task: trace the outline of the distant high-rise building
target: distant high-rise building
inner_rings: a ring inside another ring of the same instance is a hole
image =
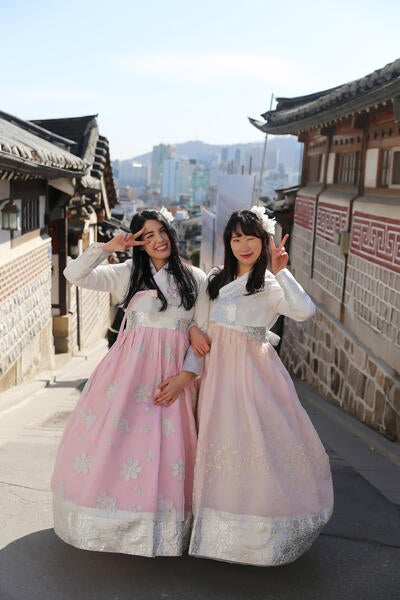
[[[266,156],[266,169],[275,170],[279,169],[279,150],[277,150],[267,149]]]
[[[159,191],[161,190],[161,185],[163,177],[163,169],[164,161],[174,159],[175,157],[175,149],[172,145],[160,144],[153,147],[152,153],[151,174],[151,185],[152,189]]]
[[[184,159],[180,161],[180,195],[192,196],[192,175],[194,170],[196,166],[196,160],[188,160]]]
[[[147,186],[149,182],[148,180],[149,172],[149,165],[145,163],[141,163],[130,160],[125,160],[121,161],[117,160],[113,162],[114,177],[120,187],[128,186],[136,189],[140,191],[144,190]]]
[[[173,159],[166,159],[163,163],[162,176],[161,195],[163,198],[167,198],[171,200],[177,200],[180,194],[180,161]]]
[[[237,172],[239,172],[241,165],[241,152],[240,148],[238,148],[235,150],[234,157],[234,161],[236,165],[237,169]]]
[[[204,203],[206,199],[209,186],[209,171],[199,166],[193,171],[192,178],[192,197],[194,202],[199,203]]]

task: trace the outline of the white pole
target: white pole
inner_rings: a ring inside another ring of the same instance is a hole
[[[268,133],[266,133],[265,138],[261,163],[259,179],[258,192],[258,202],[260,202],[260,200],[262,192],[262,184],[264,167],[266,154],[267,145],[268,137]],[[271,112],[274,95],[275,94],[271,94],[270,105],[270,109],[269,109]]]

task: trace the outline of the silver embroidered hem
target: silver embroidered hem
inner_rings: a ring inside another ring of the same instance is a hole
[[[329,519],[332,511],[327,509],[318,514],[295,517],[286,517],[266,518],[244,515],[237,515],[212,509],[204,509],[194,522],[189,552],[190,555],[220,560],[228,562],[240,563],[259,566],[275,566],[289,563],[297,559],[309,548]]]
[[[54,496],[53,501],[54,529],[56,534],[67,543],[78,548],[87,550],[129,554],[149,557],[162,556],[179,556],[188,549],[192,514],[186,514],[181,520],[174,512],[161,514],[141,513],[130,513],[126,511],[110,511],[81,507]]]

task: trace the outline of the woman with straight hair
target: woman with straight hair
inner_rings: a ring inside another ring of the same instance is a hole
[[[315,430],[300,403],[291,378],[271,344],[269,330],[281,314],[301,322],[313,316],[315,309],[310,298],[286,268],[288,255],[284,247],[287,237],[276,247],[273,239],[274,221],[266,216],[261,206],[232,213],[224,232],[225,259],[223,267],[212,270],[208,278],[207,295],[199,300],[198,323],[204,331],[208,329],[208,338],[194,327],[190,331],[191,346],[200,354],[206,354],[211,339],[211,350],[206,357],[204,373],[201,381],[198,407],[199,428],[193,503],[194,523],[189,553],[194,556],[262,566],[284,564],[295,560],[308,549],[330,517],[333,505],[332,484],[328,457]]]
[[[72,414],[61,442],[52,480],[54,499],[54,527],[57,535],[70,544],[83,549],[149,556],[179,556],[187,547],[190,530],[193,475],[196,444],[194,409],[197,385],[192,382],[202,367],[190,349],[187,331],[193,317],[199,288],[206,276],[200,269],[183,263],[178,254],[176,233],[170,224],[171,212],[145,210],[133,216],[130,227],[131,233],[118,235],[105,244],[94,243],[78,258],[67,265],[64,274],[71,283],[87,288],[112,293],[120,299],[125,310],[125,317],[116,341],[90,377]],[[111,252],[123,252],[133,247],[133,259],[120,264],[102,265]]]

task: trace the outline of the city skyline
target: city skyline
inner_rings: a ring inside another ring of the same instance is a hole
[[[101,131],[109,140],[113,159],[124,160],[150,151],[153,146],[162,143],[175,145],[187,140],[205,140],[212,144],[229,145],[262,141],[264,136],[248,123],[247,116],[256,117],[269,108],[271,96],[299,96],[336,86],[363,76],[398,58],[397,27],[400,16],[400,6],[393,0],[383,0],[378,7],[371,0],[347,2],[340,0],[318,12],[313,2],[306,0],[302,4],[289,0],[284,5],[266,4],[264,0],[249,0],[244,11],[242,5],[222,0],[218,3],[203,0],[201,10],[189,11],[184,0],[171,0],[167,5],[150,0],[146,4],[117,0],[110,9],[105,3],[88,0],[84,3],[75,0],[55,5],[48,0],[31,3],[26,0],[17,0],[2,7],[2,43],[10,51],[2,71],[2,97],[0,109],[24,119],[44,119],[97,114]],[[381,15],[390,15],[381,28],[379,19]]]

